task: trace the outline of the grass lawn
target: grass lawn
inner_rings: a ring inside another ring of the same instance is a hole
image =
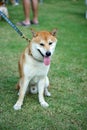
[[[58,34],[57,32],[58,41],[55,53],[54,54],[52,60],[50,71],[48,76],[49,76],[51,86],[50,91],[52,95],[51,97],[45,97],[46,101],[51,105],[46,109],[41,107],[38,101],[38,96],[30,94],[25,97],[24,104],[20,111],[14,111],[13,106],[16,102],[18,97],[17,95],[17,91],[15,90],[15,86],[19,78],[18,69],[17,63],[20,55],[28,43],[17,34],[4,20],[0,21],[0,130],[87,130],[87,21],[84,17],[86,8],[84,1],[80,0],[44,0],[44,3],[39,5],[39,26],[31,26],[37,30],[47,30],[51,31],[54,27],[58,28]],[[24,20],[23,10],[22,7],[22,3],[18,6],[8,5],[8,9],[10,18],[15,24],[19,21]],[[18,28],[29,38],[31,38],[31,33],[30,28],[22,27]]]

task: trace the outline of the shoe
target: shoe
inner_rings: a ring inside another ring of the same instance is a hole
[[[23,22],[18,22],[17,25],[22,26],[27,26],[25,27],[30,26],[30,24],[26,24],[22,21]]]
[[[38,25],[40,23],[36,23],[31,20],[30,23],[34,25]]]
[[[14,5],[15,6],[19,5],[20,4],[16,2]]]

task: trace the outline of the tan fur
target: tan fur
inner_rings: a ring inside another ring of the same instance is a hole
[[[49,59],[53,53],[54,52],[57,40],[55,36],[56,30],[56,29],[51,32],[45,31],[36,32],[32,30],[33,37],[30,43],[26,48],[22,54],[19,61],[18,66],[19,64],[19,72],[20,78],[17,84],[16,88],[19,89],[19,98],[15,105],[14,104],[14,109],[16,110],[21,109],[21,106],[23,103],[24,96],[29,86],[29,89],[31,93],[36,94],[38,91],[39,101],[42,107],[47,107],[49,106],[47,102],[45,102],[43,95],[45,92],[45,95],[50,96],[50,93],[48,92],[49,80],[47,76],[50,66]],[[45,62],[47,62],[49,63],[47,66]],[[52,42],[52,45],[50,45],[50,42]],[[46,60],[48,61],[44,61],[44,59]],[[49,55],[50,56],[45,56],[48,55]],[[50,55],[49,53],[50,51]],[[48,54],[47,53],[48,51]]]

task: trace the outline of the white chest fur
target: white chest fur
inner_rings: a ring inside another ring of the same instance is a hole
[[[38,61],[34,59],[30,56],[26,54],[26,60],[25,58],[26,62],[25,61],[26,64],[24,66],[24,71],[25,77],[26,77],[35,82],[37,82],[42,76],[42,78],[47,76],[49,69],[50,65],[46,66],[43,62]]]

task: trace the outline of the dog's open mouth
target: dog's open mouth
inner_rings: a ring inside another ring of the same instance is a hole
[[[44,60],[43,60],[45,65],[49,65],[50,63],[50,56],[44,56],[42,52],[38,49],[39,53],[43,56]]]

